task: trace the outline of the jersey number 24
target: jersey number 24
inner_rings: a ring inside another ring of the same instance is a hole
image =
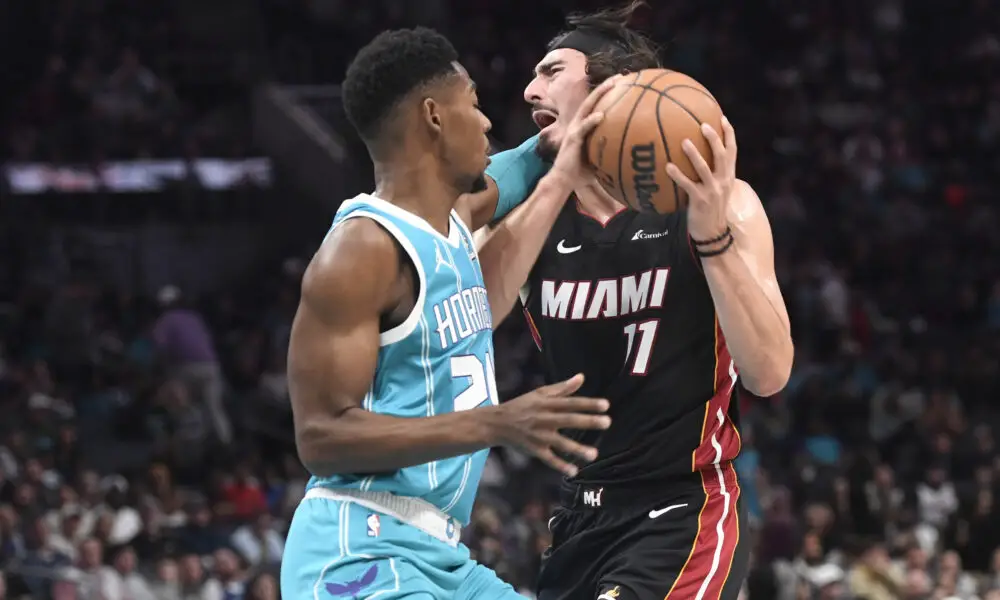
[[[476,408],[488,400],[494,405],[498,404],[498,396],[495,378],[495,370],[494,361],[488,351],[485,355],[485,361],[474,355],[467,355],[455,356],[450,359],[452,379],[462,378],[469,381],[469,386],[454,398],[454,410],[457,412]]]

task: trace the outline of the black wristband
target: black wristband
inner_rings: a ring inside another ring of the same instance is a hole
[[[705,258],[718,256],[728,251],[732,247],[735,242],[735,238],[727,228],[727,233],[728,239],[722,247],[714,250],[703,251],[695,248],[695,252],[699,258]],[[722,241],[724,238],[717,241]]]
[[[701,241],[691,238],[692,244],[697,247],[698,246],[704,246],[713,245],[723,241],[732,236],[730,226],[727,225],[726,229],[722,234],[715,238],[709,240]]]

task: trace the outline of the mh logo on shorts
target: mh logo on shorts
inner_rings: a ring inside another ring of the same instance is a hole
[[[596,490],[585,490],[583,493],[583,501],[584,505],[594,507],[602,507],[602,501],[603,487]]]

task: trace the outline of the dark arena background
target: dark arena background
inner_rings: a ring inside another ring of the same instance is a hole
[[[9,0],[0,3],[0,472],[0,598],[111,600],[273,600],[287,523],[307,477],[294,454],[285,370],[286,348],[303,267],[318,246],[341,199],[369,189],[371,164],[345,124],[337,89],[351,55],[381,29],[425,23],[450,35],[476,82],[498,149],[518,143],[535,131],[521,92],[564,12],[596,8],[598,3],[541,0]],[[763,197],[774,230],[779,277],[791,314],[797,356],[792,381],[777,398],[744,398],[743,493],[753,516],[754,565],[742,595],[751,600],[1000,598],[1000,458],[997,454],[1000,341],[1000,11],[990,0],[653,0],[635,24],[663,44],[666,65],[697,77],[719,98],[740,135],[740,173]],[[515,452],[497,451],[490,458],[466,541],[477,558],[531,597],[557,476]],[[538,384],[536,356],[522,321],[513,317],[496,333],[498,383],[505,398]],[[187,363],[166,368],[158,359],[157,331],[171,323],[182,331]],[[177,301],[195,309],[178,320]]]

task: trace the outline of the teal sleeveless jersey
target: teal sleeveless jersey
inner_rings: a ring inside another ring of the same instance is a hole
[[[345,202],[336,214],[331,230],[350,218],[366,218],[375,221],[398,241],[415,267],[420,286],[415,308],[402,324],[382,333],[374,382],[362,405],[366,411],[406,418],[426,417],[498,403],[495,379],[491,313],[476,250],[471,233],[453,210],[451,215],[449,236],[445,237],[419,217],[381,199],[364,194]],[[424,499],[464,523],[468,522],[488,450],[382,474],[342,474],[327,478],[312,477],[308,486],[389,492]]]

